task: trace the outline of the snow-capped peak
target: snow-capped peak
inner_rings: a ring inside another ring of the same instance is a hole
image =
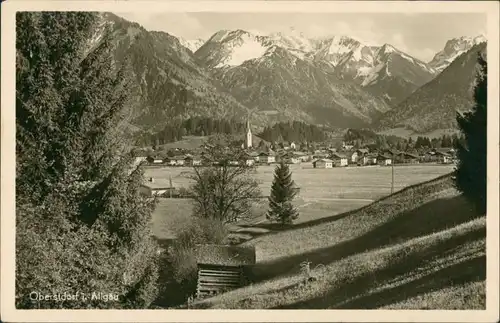
[[[286,31],[273,32],[266,37],[268,41],[286,49],[290,49],[299,50],[307,52],[313,51],[315,47],[312,39],[306,37],[304,33],[299,31],[298,31],[293,27]]]
[[[187,48],[193,52],[193,53],[205,43],[206,42],[202,39],[201,38],[188,40],[181,37],[178,37],[179,41],[180,41],[181,45]]]
[[[389,54],[394,53],[399,51],[391,45],[386,43],[380,49],[380,54]]]
[[[474,44],[476,44],[476,45],[487,41],[487,38],[483,35],[482,34],[473,38]]]
[[[464,36],[459,37],[448,40],[445,45],[443,50],[437,53],[434,57],[428,64],[437,70],[441,71],[451,64],[456,58],[469,50],[475,45],[488,41],[484,35],[479,35],[474,37]]]

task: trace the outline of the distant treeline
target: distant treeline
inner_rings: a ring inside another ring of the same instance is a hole
[[[318,126],[312,125],[297,121],[286,123],[288,122],[283,122],[277,123],[269,127],[265,127],[263,131],[257,136],[269,142],[283,142],[283,141],[299,143],[300,142],[324,142],[327,138],[326,133],[320,128]]]
[[[450,135],[444,135],[440,137],[430,139],[429,137],[422,136],[418,136],[416,140],[409,138],[408,139],[395,136],[380,135],[368,129],[349,129],[345,134],[343,138],[344,142],[351,144],[356,148],[368,147],[381,149],[392,148],[399,150],[404,150],[428,148],[446,148],[457,147],[458,144],[463,142],[464,139],[456,134]]]
[[[400,150],[405,143],[405,139],[400,137],[389,135],[380,135],[368,129],[348,129],[343,138],[344,142],[351,144],[356,148],[362,148],[367,147],[373,149],[384,149],[395,148],[399,147]]]
[[[137,144],[141,146],[147,146],[160,145],[181,140],[186,136],[207,136],[215,134],[226,134],[231,135],[244,133],[245,129],[245,125],[244,123],[232,120],[220,120],[207,117],[192,117],[183,121],[176,120],[167,125],[160,131],[155,133],[143,132],[139,137]]]

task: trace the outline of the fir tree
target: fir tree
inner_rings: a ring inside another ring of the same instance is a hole
[[[469,200],[473,202],[479,215],[486,213],[486,191],[487,141],[487,62],[479,53],[478,60],[478,69],[474,91],[474,105],[471,111],[464,113],[463,115],[457,114],[457,121],[462,133],[464,136],[464,144],[458,144],[458,156],[459,162],[456,171],[456,186]]]
[[[298,218],[299,214],[296,208],[293,207],[292,202],[297,193],[294,181],[292,179],[292,174],[288,165],[283,162],[281,162],[275,169],[273,182],[271,188],[271,193],[269,199],[269,209],[266,216],[268,220],[277,222],[283,225],[292,224],[294,220]]]
[[[157,296],[157,248],[152,238],[150,223],[154,202],[141,197],[139,190],[143,177],[140,169],[132,167],[132,156],[127,152],[129,145],[123,139],[123,122],[128,100],[127,91],[128,67],[114,66],[111,44],[106,32],[101,42],[90,47],[90,41],[100,17],[94,13],[76,12],[22,12],[17,15],[17,40],[16,163],[16,308],[147,308]],[[58,293],[88,295],[89,299],[79,298],[75,300],[32,302],[29,296],[34,290],[49,294]],[[96,290],[116,295],[119,300],[101,301],[89,297]]]

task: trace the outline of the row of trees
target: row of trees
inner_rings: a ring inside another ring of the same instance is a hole
[[[452,135],[443,135],[442,137],[429,139],[429,138],[424,136],[420,136],[414,141],[410,138],[408,144],[416,149],[425,148],[448,148],[457,147],[461,144],[463,144],[463,137],[458,136],[456,133]]]
[[[173,120],[161,130],[155,133],[145,132],[138,135],[137,144],[141,146],[157,146],[181,140],[186,136],[209,136],[217,134],[234,135],[243,134],[246,126],[244,123],[234,120],[215,119],[208,117],[192,117],[183,121],[179,120]]]
[[[364,129],[348,129],[343,138],[344,141],[353,144],[355,148],[359,148],[368,147],[372,149],[389,149],[391,148],[404,151],[426,148],[449,148],[456,147],[461,144],[463,144],[463,136],[459,136],[458,134],[448,135],[444,135],[438,138],[430,138],[423,136],[418,136],[415,140],[411,138],[406,139],[401,137],[380,135],[370,130]]]
[[[289,123],[281,122],[269,127],[265,127],[263,131],[258,135],[263,139],[269,142],[280,142],[284,141],[293,142],[324,142],[327,138],[325,131],[316,126],[297,121],[294,121]]]

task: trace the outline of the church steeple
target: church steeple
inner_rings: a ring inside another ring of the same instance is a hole
[[[251,129],[250,122],[251,121],[247,120],[246,130],[246,134],[245,147],[247,148],[251,148],[252,146],[252,134]]]

